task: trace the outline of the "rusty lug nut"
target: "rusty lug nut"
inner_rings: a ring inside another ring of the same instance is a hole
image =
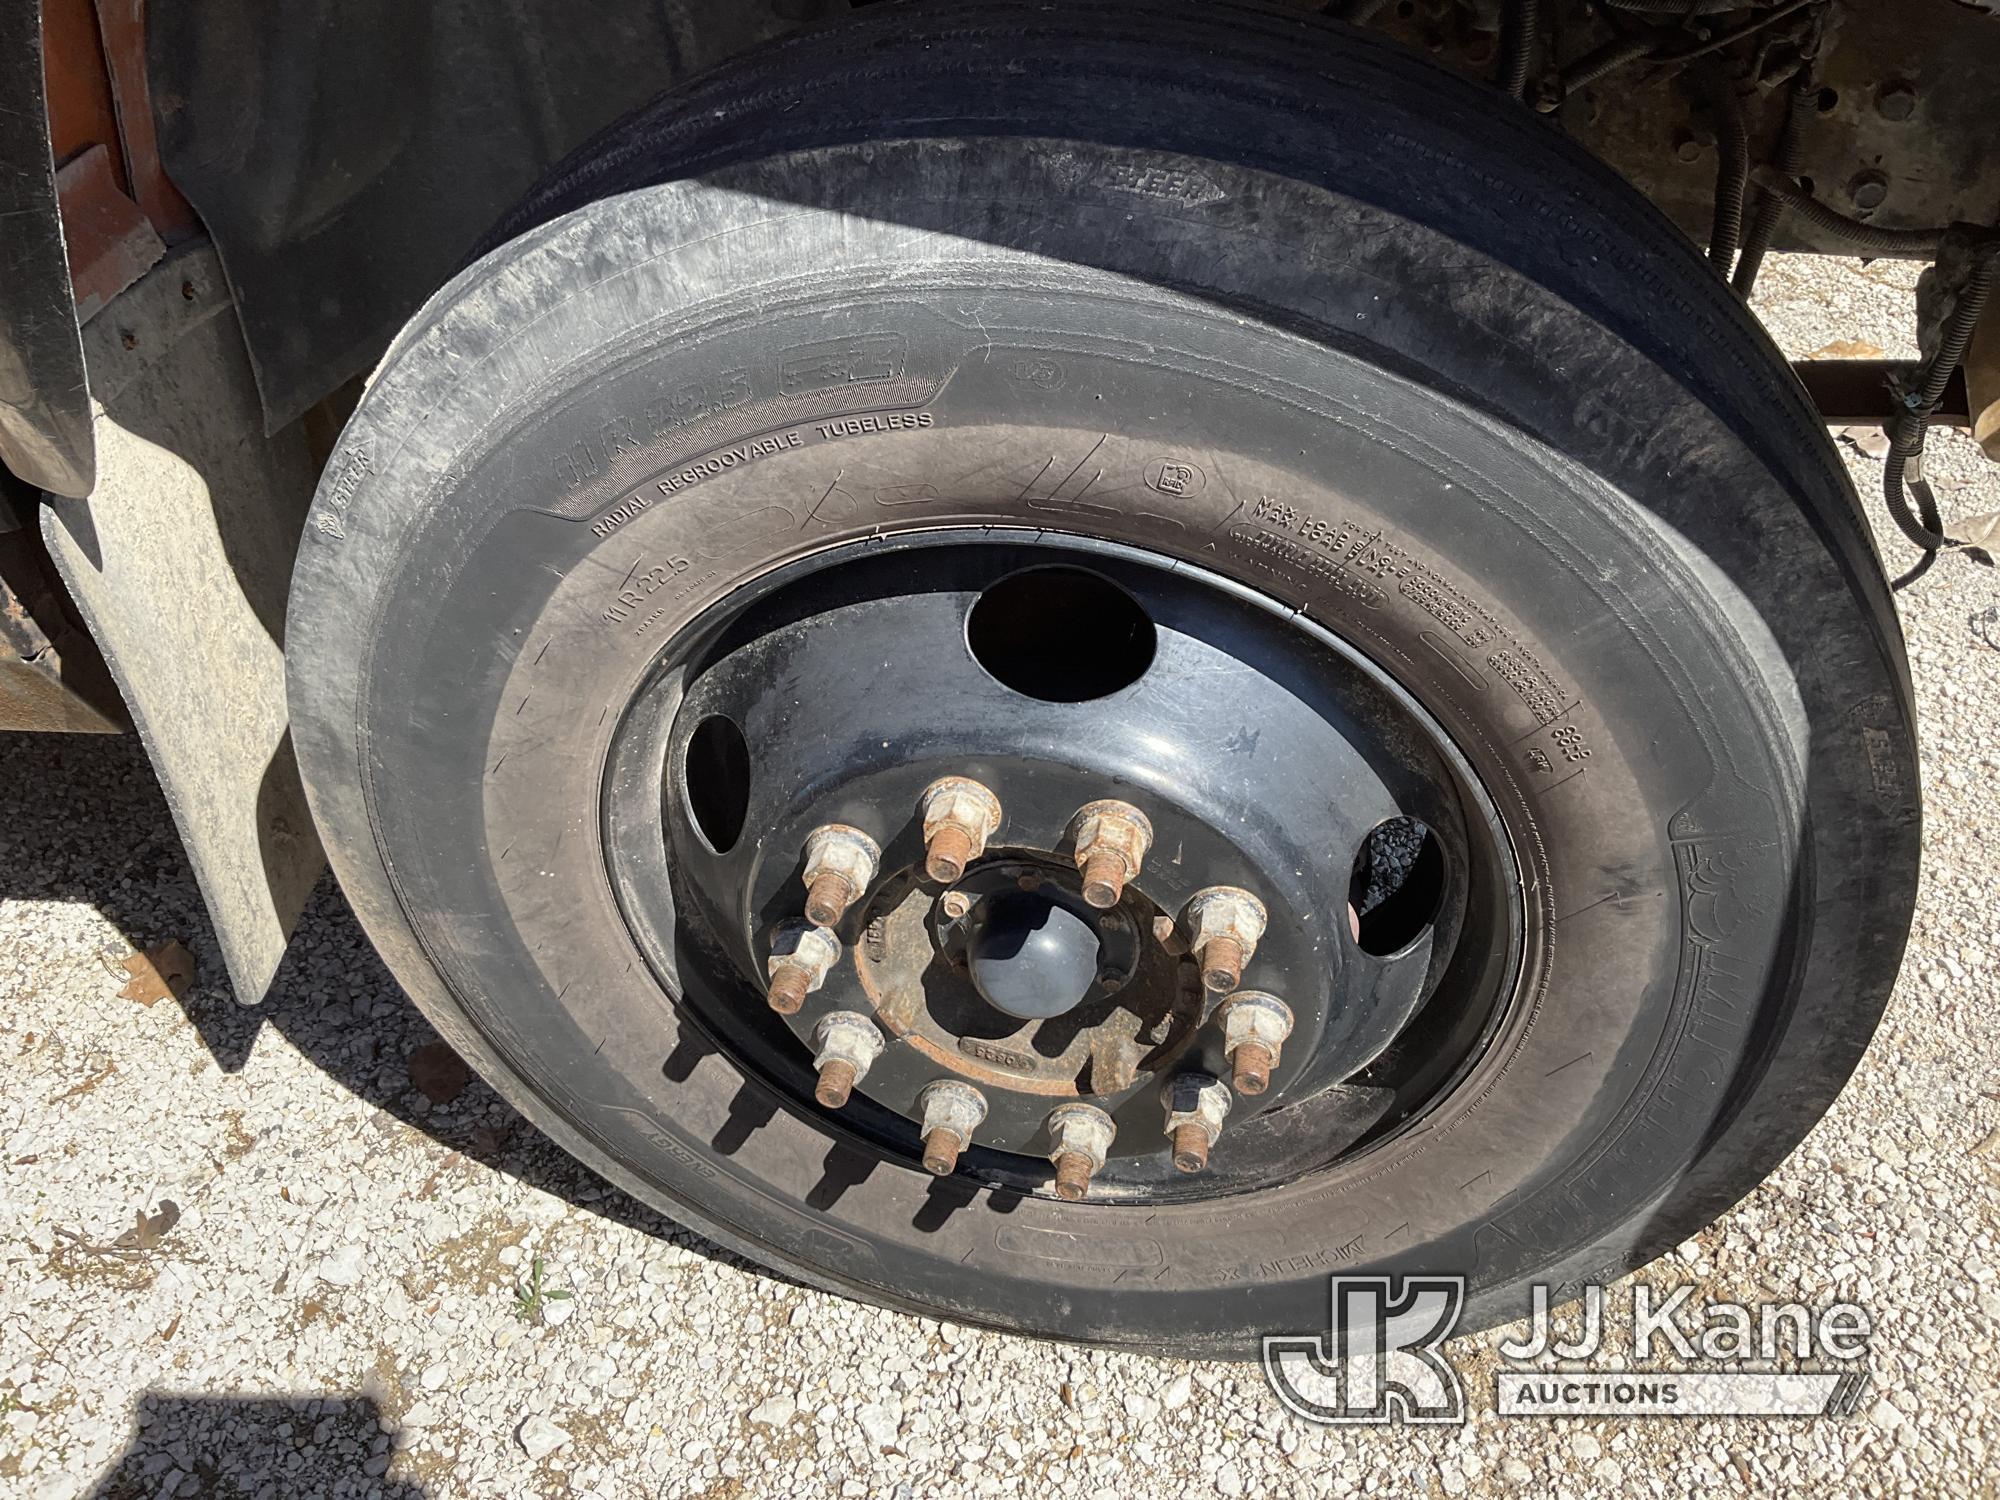
[[[876,842],[861,830],[844,824],[828,824],[814,830],[806,837],[803,881],[808,890],[805,911],[808,920],[821,928],[836,926],[852,903],[859,899],[874,878],[882,854]]]
[[[963,777],[945,777],[934,782],[923,792],[920,802],[927,875],[935,882],[950,884],[960,879],[966,866],[983,853],[988,839],[998,830],[1003,812],[998,798],[982,784]]]
[[[1278,997],[1259,991],[1239,991],[1224,1002],[1217,1012],[1224,1029],[1224,1048],[1232,1069],[1232,1081],[1237,1091],[1247,1096],[1261,1095],[1268,1087],[1271,1072],[1280,1064],[1282,1043],[1293,1030],[1293,1014]]]
[[[1075,860],[1082,877],[1084,900],[1097,909],[1108,909],[1120,902],[1125,884],[1137,878],[1154,834],[1149,820],[1137,808],[1116,799],[1093,802],[1080,809],[1073,821]]]
[[[923,1141],[923,1165],[936,1176],[948,1176],[954,1171],[960,1154],[970,1145],[973,1132],[986,1117],[987,1103],[979,1090],[961,1080],[942,1080],[928,1085],[918,1097]]]
[[[940,904],[946,917],[955,921],[964,917],[969,911],[973,903],[971,897],[966,892],[954,890],[945,894]]]
[[[851,1062],[837,1058],[828,1061],[821,1066],[815,1089],[815,1099],[823,1106],[830,1109],[842,1108],[849,1100],[853,1088],[858,1081],[857,1070]]]
[[[1190,948],[1200,965],[1205,990],[1224,995],[1236,989],[1268,924],[1267,910],[1258,898],[1241,888],[1221,886],[1197,891],[1185,909]]]
[[[1233,937],[1219,936],[1202,945],[1199,958],[1204,989],[1217,995],[1230,993],[1241,984],[1242,971],[1251,958],[1241,941]]]
[[[1171,1133],[1170,1140],[1172,1161],[1176,1171],[1189,1174],[1205,1170],[1212,1141],[1199,1125],[1189,1122],[1177,1126]]]
[[[1265,1044],[1253,1041],[1242,1044],[1230,1054],[1233,1086],[1246,1096],[1260,1095],[1268,1089],[1270,1075],[1277,1065],[1279,1057],[1276,1051]]]
[[[1073,1102],[1058,1106],[1047,1118],[1046,1127],[1053,1145],[1049,1155],[1056,1171],[1055,1193],[1066,1201],[1080,1201],[1086,1196],[1093,1174],[1102,1167],[1117,1130],[1108,1113],[1088,1103]]]
[[[1087,1195],[1092,1175],[1095,1169],[1084,1155],[1072,1152],[1055,1156],[1057,1195],[1066,1201],[1082,1201]]]
[[[1171,1142],[1173,1164],[1177,1170],[1187,1174],[1203,1170],[1233,1101],[1228,1086],[1204,1074],[1189,1073],[1171,1077],[1161,1090],[1165,1113],[1164,1130]]]
[[[842,1108],[883,1049],[882,1037],[871,1018],[854,1011],[835,1011],[822,1018],[814,1030],[815,1066],[819,1076],[814,1095],[821,1105],[830,1109]]]
[[[792,924],[780,930],[774,939],[767,963],[769,1003],[775,1012],[786,1015],[794,1014],[801,1008],[807,996],[820,988],[832,966],[841,954],[841,943],[832,933],[820,927],[803,924]]]

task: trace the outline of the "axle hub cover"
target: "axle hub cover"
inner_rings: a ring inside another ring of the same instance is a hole
[[[972,914],[968,947],[969,973],[981,996],[1006,1014],[1025,1020],[1049,1018],[1066,1013],[1082,1001],[1098,974],[1100,943],[1094,924],[1037,891],[1000,891],[979,903]]]

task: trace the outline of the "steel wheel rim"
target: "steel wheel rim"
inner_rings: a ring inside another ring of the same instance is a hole
[[[1180,598],[1205,597],[1220,616],[1255,621],[1291,668],[1314,661],[1378,706],[1391,705],[1405,741],[1413,728],[1441,778],[1430,783],[1431,834],[1445,836],[1446,885],[1419,941],[1372,957],[1387,968],[1425,959],[1419,996],[1358,1073],[1311,1042],[1285,1060],[1268,1096],[1236,1097],[1204,1171],[1176,1172],[1162,1095],[1190,1070],[1230,1081],[1227,1055],[1217,1056],[1213,1007],[1195,975],[1196,1018],[1110,1107],[1118,1138],[1090,1186],[1089,1202],[1187,1202],[1277,1186],[1313,1172],[1348,1167],[1421,1122],[1456,1092],[1514,1007],[1527,917],[1514,850],[1470,761],[1409,690],[1353,645],[1247,586],[1153,552],[1081,536],[994,528],[926,531],[831,548],[768,571],[709,608],[663,646],[654,671],[627,706],[604,771],[603,814],[609,877],[638,946],[685,1018],[742,1070],[757,1109],[807,1111],[864,1157],[919,1168],[926,1154],[919,1097],[924,1083],[965,1078],[993,1098],[1029,1092],[1033,1107],[997,1110],[953,1163],[953,1182],[1003,1193],[1049,1195],[1055,1186],[1046,1117],[1070,1096],[999,1088],[889,1021],[862,978],[853,938],[924,880],[916,798],[884,793],[864,802],[882,839],[882,870],[848,915],[838,963],[797,1019],[774,1015],[763,998],[773,934],[804,905],[798,831],[852,812],[852,790],[809,789],[795,798],[802,811],[772,827],[747,811],[741,842],[718,854],[689,810],[688,747],[717,677],[786,630],[823,630],[820,656],[851,659],[855,642],[828,628],[826,616],[882,590],[880,570],[918,562],[943,578],[961,624],[950,640],[899,640],[897,655],[966,653],[970,670],[994,676],[973,654],[966,620],[993,584],[1052,567],[1097,574],[1139,600],[1160,639],[1179,639],[1189,621],[1169,608],[1163,629],[1155,583]],[[812,1031],[832,1006],[878,1022],[885,1047],[848,1102],[834,1109],[816,1102]],[[966,881],[1027,862],[1059,876],[1070,851],[1045,833],[1037,842],[1012,842],[1005,830]],[[1161,892],[1143,865],[1121,914],[1170,916],[1185,933],[1185,877]],[[1260,944],[1241,986],[1264,988],[1259,963],[1288,974],[1312,960],[1306,946],[1284,940],[1283,902],[1267,949]],[[1135,680],[1069,707],[1132,714],[1134,683],[1170,680],[1183,662],[1156,652]],[[894,730],[881,736],[905,792],[951,753],[909,744]],[[756,873],[719,893],[711,876],[748,844]],[[1356,944],[1343,919],[1337,955],[1351,967]],[[1325,869],[1351,874],[1351,853],[1328,852]],[[1112,798],[1133,785],[1102,776],[1090,783]],[[1185,811],[1171,804],[1157,820],[1171,833]],[[1083,1074],[1078,1097],[1100,1103]],[[1438,816],[1448,791],[1457,818]],[[926,897],[934,909],[946,887],[931,886]]]

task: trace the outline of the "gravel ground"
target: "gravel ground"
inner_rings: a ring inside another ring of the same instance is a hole
[[[1719,1485],[1801,1493],[1994,1494],[2000,1427],[1995,1183],[2000,1183],[2000,1025],[1992,789],[2000,711],[2000,584],[1993,573],[1952,560],[1902,596],[1924,723],[1927,869],[1912,946],[1885,1025],[1844,1098],[1769,1184],[1639,1279],[1715,1297],[1856,1298],[1877,1314],[1870,1397],[1849,1421],[1501,1421],[1490,1409],[1496,1333],[1457,1341],[1475,1413],[1462,1429],[1318,1430],[1287,1419],[1252,1368],[1187,1364],[1040,1345],[869,1309],[760,1272],[608,1188],[452,1067],[328,886],[309,909],[274,997],[254,1011],[237,1008],[158,790],[134,741],[26,738],[0,748],[0,1492],[36,1496],[654,1494],[1704,1494]],[[1794,354],[1853,337],[1909,355],[1909,267],[1798,259],[1771,263],[1762,305]],[[119,996],[123,957],[175,937],[199,960],[193,987],[149,1006]],[[1997,476],[1956,437],[1937,445],[1949,509],[2000,509]],[[1878,465],[1843,442],[1864,493],[1875,493]],[[1906,556],[1884,523],[1885,553]]]

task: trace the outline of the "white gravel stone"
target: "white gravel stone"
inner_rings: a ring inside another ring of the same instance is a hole
[[[517,1442],[530,1459],[538,1461],[567,1446],[572,1440],[571,1434],[546,1416],[538,1413],[527,1417],[516,1430]]]
[[[365,1272],[366,1254],[365,1247],[349,1242],[319,1262],[315,1270],[318,1279],[335,1286],[346,1287],[359,1284]]]
[[[856,1423],[872,1449],[881,1450],[893,1447],[897,1441],[900,1427],[900,1412],[896,1408],[878,1403],[866,1403],[855,1411]]]

